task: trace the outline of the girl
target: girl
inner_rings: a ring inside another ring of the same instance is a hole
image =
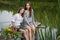
[[[23,21],[24,9],[22,6],[18,11],[18,13],[14,15],[13,19],[11,20],[13,29],[16,31],[20,31],[23,32],[24,36],[25,36],[26,40],[28,40],[27,36],[26,35],[26,30],[20,28],[20,26]]]
[[[29,39],[29,40],[33,40],[34,30],[35,32],[34,21],[34,16],[33,11],[31,7],[30,3],[26,3],[25,6],[24,18],[24,26],[28,29]]]

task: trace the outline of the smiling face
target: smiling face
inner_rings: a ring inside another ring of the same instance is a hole
[[[22,6],[20,9],[19,7],[18,13],[21,14],[22,18],[24,14],[24,8]]]
[[[25,10],[28,10],[29,12],[29,16],[31,17],[32,10],[31,5],[31,3],[29,2],[25,4]]]
[[[24,9],[21,9],[20,12],[20,14],[24,13]]]
[[[30,8],[30,4],[28,2],[26,5],[27,10],[28,9]]]

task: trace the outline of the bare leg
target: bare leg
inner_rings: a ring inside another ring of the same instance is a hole
[[[21,29],[22,33],[23,31],[24,37],[27,39],[25,40],[29,40],[27,34],[26,35],[26,30]]]
[[[27,38],[27,40],[29,40],[28,31],[29,30],[25,29]]]
[[[29,35],[29,40],[32,40],[32,36],[31,29],[28,25],[27,30],[28,28],[28,35],[29,33],[28,37]]]
[[[32,32],[31,30],[32,34],[32,40],[34,38],[35,28],[33,25],[31,28]]]

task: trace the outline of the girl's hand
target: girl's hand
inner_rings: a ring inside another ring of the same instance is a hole
[[[32,27],[30,24],[28,25],[31,27]]]
[[[17,29],[19,28],[15,27],[12,29],[17,32]]]

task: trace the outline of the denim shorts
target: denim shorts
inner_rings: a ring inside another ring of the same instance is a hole
[[[27,28],[29,25],[26,23],[24,23],[24,27]],[[28,23],[32,26],[35,25],[31,22]]]

